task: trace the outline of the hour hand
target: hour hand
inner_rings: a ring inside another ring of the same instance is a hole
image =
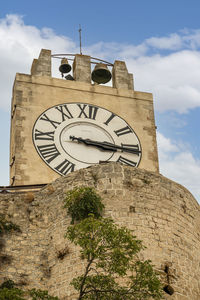
[[[93,141],[94,140],[80,138],[80,137],[71,136],[69,137],[72,141],[76,140],[80,143],[84,143],[86,145],[90,146],[94,146],[102,150],[109,151],[111,151],[116,152],[117,150],[114,146],[116,145],[109,143],[105,142]]]
[[[126,152],[134,154],[139,155],[139,153],[141,153],[137,144],[135,145],[126,144],[122,144],[121,146],[110,143],[105,141],[103,142],[94,141],[89,139],[83,139],[79,137],[80,138],[78,138],[74,136],[70,136],[70,138],[73,142],[73,140],[78,140],[76,141],[81,142],[87,145],[94,146],[102,150],[106,151],[110,151],[115,152],[119,150],[119,151]]]

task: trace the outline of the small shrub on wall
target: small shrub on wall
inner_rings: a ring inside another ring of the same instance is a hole
[[[20,230],[19,226],[10,221],[7,220],[3,214],[0,214],[0,235],[10,232],[15,231],[20,232]]]
[[[0,300],[59,300],[59,298],[57,297],[50,296],[47,291],[37,290],[35,289],[24,291],[23,290],[16,287],[15,288],[15,283],[11,280],[6,280],[0,287]]]
[[[104,206],[100,197],[93,188],[89,187],[77,187],[67,192],[65,201],[65,205],[64,207],[68,209],[68,213],[72,218],[72,222],[70,223],[74,224],[74,221],[79,221],[84,219],[88,217],[89,214],[93,214],[95,218],[99,218],[101,216]]]

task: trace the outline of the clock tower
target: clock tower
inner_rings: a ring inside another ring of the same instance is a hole
[[[23,185],[47,183],[51,182],[60,176],[68,174],[78,169],[85,168],[106,161],[116,161],[129,166],[141,168],[151,171],[158,172],[158,162],[152,94],[143,92],[134,91],[133,84],[133,76],[128,72],[125,62],[116,60],[113,64],[81,54],[73,55],[73,78],[70,74],[63,79],[53,78],[51,74],[51,61],[56,55],[51,55],[51,51],[42,49],[38,59],[33,60],[30,75],[17,73],[14,84],[13,91],[11,114],[10,170],[10,185]],[[66,67],[68,72],[71,68],[64,57],[60,69],[64,74]],[[105,76],[112,78],[112,87],[103,85]],[[91,74],[91,67],[94,63],[95,67]],[[112,76],[108,68],[112,69]]]

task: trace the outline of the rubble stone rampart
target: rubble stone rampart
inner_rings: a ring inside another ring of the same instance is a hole
[[[79,249],[63,237],[71,220],[63,206],[66,191],[76,186],[93,186],[101,196],[105,205],[104,216],[113,218],[117,224],[125,226],[132,230],[137,237],[142,240],[147,248],[141,253],[141,258],[151,259],[156,268],[160,273],[163,284],[170,284],[175,291],[173,295],[164,294],[166,299],[179,300],[200,300],[200,208],[193,196],[182,186],[156,173],[124,166],[118,163],[107,163],[80,170],[58,179],[36,193],[12,194],[0,194],[0,211],[21,228],[21,232],[13,232],[0,237],[0,284],[7,279],[11,279],[23,288],[37,288],[48,290],[50,294],[69,300],[77,299],[73,289],[69,284],[72,278],[81,273],[84,264],[79,257]]]

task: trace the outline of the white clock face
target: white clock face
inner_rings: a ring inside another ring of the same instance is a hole
[[[128,125],[126,121],[121,118],[117,115],[101,107],[84,103],[63,103],[50,108],[43,112],[36,121],[33,130],[33,143],[38,153],[46,164],[59,174],[64,175],[75,170],[105,161],[117,161],[127,165],[137,167],[141,158],[141,146],[138,138],[132,128]]]

